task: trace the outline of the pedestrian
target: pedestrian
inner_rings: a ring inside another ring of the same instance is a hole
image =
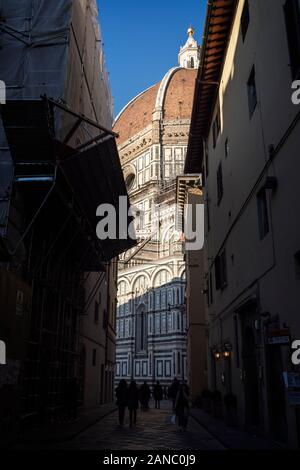
[[[162,386],[161,386],[159,381],[157,381],[157,382],[153,389],[153,395],[155,402],[155,407],[156,409],[160,409],[160,402],[163,398],[163,391]]]
[[[148,382],[144,382],[140,389],[139,397],[141,405],[143,411],[145,411],[149,409],[149,402],[151,395],[151,391],[149,385],[146,383]]]
[[[175,411],[178,425],[181,431],[186,430],[188,422],[189,414],[189,389],[187,385],[183,383],[181,384],[180,384],[175,403]]]
[[[137,412],[139,400],[139,392],[135,381],[132,381],[129,386],[128,395],[128,405],[130,421],[130,427],[131,427],[136,424],[137,416]]]
[[[164,398],[165,400],[168,399],[168,387],[166,386],[164,386]]]
[[[175,377],[169,389],[169,397],[172,401],[172,410],[175,411],[175,404],[178,392],[179,391],[180,383],[176,377]]]
[[[116,389],[116,393],[117,403],[119,414],[119,423],[122,427],[124,423],[124,422],[126,406],[128,405],[128,389],[126,381],[123,378],[118,385]]]

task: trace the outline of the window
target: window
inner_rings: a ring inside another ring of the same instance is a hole
[[[206,140],[204,144],[205,160],[205,172],[207,178],[209,174],[209,161],[208,148]]]
[[[295,265],[296,279],[300,280],[300,251],[298,251],[294,256]]]
[[[191,57],[190,64],[190,65],[193,70],[194,66],[194,59],[195,58]]]
[[[144,160],[143,156],[139,158],[138,163],[138,169],[141,170],[143,169],[144,165]]]
[[[96,349],[93,349],[92,358],[92,365],[95,366],[96,366],[96,357],[97,353]]]
[[[248,93],[248,98],[249,112],[251,118],[255,110],[257,103],[257,98],[256,81],[255,72],[255,68],[254,65],[251,71],[247,85]]]
[[[209,301],[210,305],[212,305],[214,300],[213,297],[213,283],[212,274],[210,271],[209,280]]]
[[[144,175],[143,173],[139,173],[138,178],[138,182],[139,186],[142,186],[144,182]]]
[[[103,329],[106,329],[108,324],[108,316],[107,311],[108,310],[104,309],[103,314],[103,324],[102,322]]]
[[[293,79],[300,77],[300,0],[287,0],[284,6],[284,11],[286,26],[288,43],[290,59],[290,63],[292,74]]]
[[[210,203],[209,196],[207,193],[206,206],[206,217],[207,227],[207,231],[209,232],[211,227],[210,220]]]
[[[99,304],[96,300],[94,310],[94,322],[97,323],[99,322]]]
[[[243,42],[244,42],[246,37],[250,20],[249,5],[249,4],[248,0],[246,0],[244,6],[241,19],[241,30]]]
[[[227,285],[227,270],[226,257],[226,253],[224,249],[216,258],[215,261],[215,276],[216,288],[217,290],[224,289]]]
[[[229,142],[228,137],[225,142],[225,158],[228,158],[230,149],[229,146]]]
[[[268,213],[267,200],[266,193],[265,189],[263,189],[258,193],[257,198],[258,219],[259,231],[260,239],[262,240],[269,232],[269,222]]]
[[[223,176],[222,167],[222,163],[220,163],[217,172],[217,194],[218,204],[220,204],[221,200],[222,200],[224,191],[223,188]]]
[[[238,317],[235,315],[233,319],[234,321],[234,346],[236,363],[236,367],[238,368],[240,367],[239,348],[239,343],[238,324]]]
[[[126,179],[125,183],[128,191],[133,187],[135,179],[135,175],[136,174],[133,173],[129,174],[126,178]]]
[[[217,140],[220,133],[221,127],[220,113],[220,109],[218,109],[218,111],[216,115],[215,119],[213,123],[213,146],[215,149],[217,141]]]
[[[180,319],[180,313],[177,313],[177,330],[180,331],[181,329],[181,327],[180,322],[181,324]]]
[[[146,350],[147,348],[147,333],[146,316],[144,312],[138,313],[138,314],[136,318],[136,352],[141,352]]]

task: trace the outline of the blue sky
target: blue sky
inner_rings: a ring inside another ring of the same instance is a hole
[[[115,116],[129,100],[142,91],[156,82],[160,81],[169,68],[177,65],[177,57],[180,46],[184,44],[187,38],[188,25],[192,24],[196,31],[195,36],[197,40],[201,42],[206,10],[206,0],[153,0],[149,1],[141,0],[98,0],[100,19],[104,41],[104,47],[107,67],[110,75],[110,80],[114,102]]]

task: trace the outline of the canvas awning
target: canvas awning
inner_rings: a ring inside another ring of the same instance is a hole
[[[6,105],[1,107],[1,115],[14,166],[14,183],[21,185],[25,191],[34,191],[38,199],[40,189],[54,186],[54,193],[65,195],[67,185],[87,222],[86,238],[94,247],[101,258],[99,262],[108,261],[135,245],[136,241],[129,238],[121,240],[118,236],[114,239],[99,240],[96,235],[97,218],[96,211],[100,204],[111,204],[115,209],[118,221],[119,213],[119,197],[124,196],[129,201],[115,139],[115,134],[82,115],[77,114],[57,103],[44,97],[40,100],[8,100]],[[66,139],[61,136],[57,138],[55,130],[56,122],[64,112],[71,114],[78,124],[68,131],[67,138],[82,124],[93,126],[97,129],[98,135],[80,146],[76,149],[66,144]],[[128,226],[132,219],[125,215]],[[40,198],[43,202],[44,193]]]

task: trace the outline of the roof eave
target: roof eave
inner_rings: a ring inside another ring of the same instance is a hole
[[[239,0],[209,0],[208,2],[202,50],[195,90],[188,147],[185,163],[185,173],[196,173],[201,172],[203,164],[203,141],[207,138],[209,131],[217,97],[225,59],[237,6]]]

